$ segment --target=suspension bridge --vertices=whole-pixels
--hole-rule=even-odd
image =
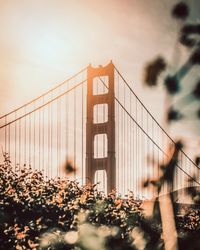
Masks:
[[[108,65],[95,68],[90,65],[73,76],[42,95],[7,114],[0,117],[0,144],[3,151],[9,155],[15,171],[21,169],[26,165],[43,172],[45,177],[49,178],[64,177],[66,174],[63,167],[66,162],[70,160],[77,169],[70,178],[78,180],[80,184],[99,183],[99,189],[109,193],[113,188],[123,195],[131,191],[137,196],[149,197],[148,191],[143,189],[141,183],[148,178],[155,179],[160,175],[160,165],[165,163],[169,156],[168,151],[169,146],[174,147],[175,143],[167,133],[159,124],[140,100],[114,64],[111,61]],[[192,185],[196,186],[200,184],[200,180],[193,178],[194,174],[199,177],[199,167],[181,150],[177,165],[174,182],[174,190]],[[3,162],[3,155],[0,155],[0,161]]]

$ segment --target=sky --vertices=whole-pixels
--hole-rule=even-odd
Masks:
[[[153,89],[144,88],[143,79],[143,71],[145,63],[150,61],[158,55],[162,55],[172,65],[176,64],[171,70],[176,70],[187,56],[187,52],[183,47],[178,47],[181,58],[177,64],[177,44],[177,33],[181,24],[173,20],[170,14],[171,8],[178,1],[170,0],[111,0],[107,1],[87,0],[0,0],[0,91],[1,95],[0,104],[0,116],[36,97],[72,75],[90,63],[94,66],[107,64],[111,59],[137,94],[157,120],[164,126],[164,104],[165,96],[162,85]],[[200,2],[196,0],[189,1],[191,8],[190,20],[200,20]],[[182,126],[181,131],[189,136],[198,132],[194,128],[190,129]],[[187,125],[191,128],[191,122]]]

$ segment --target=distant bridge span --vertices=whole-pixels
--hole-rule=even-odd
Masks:
[[[123,195],[131,191],[138,197],[150,197],[153,193],[143,189],[141,183],[148,178],[157,178],[160,174],[160,165],[165,163],[168,158],[168,149],[170,144],[173,148],[175,143],[155,119],[140,100],[111,61],[107,66],[94,68],[90,65],[73,76],[37,98],[5,115],[0,118],[0,143],[2,150],[10,155],[15,171],[26,165],[42,171],[47,178],[62,177],[66,175],[63,167],[66,161],[70,160],[77,169],[70,178],[76,179],[82,184],[86,184],[99,182],[99,189],[109,193],[113,188]],[[199,167],[181,150],[174,180],[174,189],[200,184],[199,175]],[[1,163],[4,158],[1,154]],[[194,179],[195,174],[198,178]]]

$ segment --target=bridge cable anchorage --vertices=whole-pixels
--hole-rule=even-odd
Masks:
[[[150,140],[153,144],[154,145],[166,156],[168,157],[170,156],[166,154],[159,146],[146,132],[131,115],[125,108],[121,103],[116,97],[116,96],[114,97],[117,102],[126,113],[137,126]],[[199,185],[200,185],[200,182],[199,182],[194,178],[191,176],[183,169],[177,164],[176,166],[183,172],[192,180]],[[105,83],[103,81],[101,77],[99,77],[101,82],[107,87]],[[188,156],[187,158],[193,163],[193,162]],[[164,131],[167,136],[168,134],[165,132],[167,131],[162,130]],[[171,139],[174,144],[176,143]],[[169,136],[167,137],[171,138]],[[193,165],[196,166],[196,164]]]
[[[149,111],[138,97],[130,86],[119,71],[114,65],[114,67],[115,69],[121,78],[127,86],[129,89],[137,99],[140,103],[142,106],[151,117],[158,126],[163,132],[171,141],[172,142],[175,144],[175,142],[170,136],[162,127],[154,117]],[[180,150],[188,160],[192,162],[194,166],[195,165],[199,170],[200,168],[200,166],[196,165],[194,161],[191,159],[189,157],[181,148]]]

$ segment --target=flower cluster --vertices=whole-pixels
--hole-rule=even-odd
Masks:
[[[145,217],[141,208],[141,201],[135,201],[130,194],[126,199],[119,198],[114,191],[106,196],[102,193],[97,191],[96,186],[80,186],[77,182],[64,179],[45,180],[41,172],[25,167],[16,174],[13,170],[8,157],[6,157],[4,164],[0,165],[0,249],[16,249],[20,250],[27,249],[59,249],[90,250],[109,250],[113,249],[118,250],[125,249],[129,250],[134,249],[163,249],[162,226],[159,217],[156,213],[150,218]],[[193,238],[193,242],[197,242],[200,228],[200,217],[199,210],[190,209],[182,216],[177,216],[177,225],[180,242],[180,249],[192,249],[191,244],[187,247],[187,242],[191,242],[191,234]]]
[[[96,190],[95,186],[86,186],[80,187],[76,181],[72,181],[65,179],[45,180],[41,172],[37,171],[25,167],[21,170],[17,174],[13,172],[11,164],[7,162],[0,166],[0,239],[0,249],[73,249],[78,246],[81,249],[113,249],[112,246],[116,249],[134,249],[133,242],[133,238],[131,241],[131,234],[132,230],[139,222],[141,212],[139,208],[140,204],[132,199],[123,200],[117,197],[114,192],[106,196]]]

